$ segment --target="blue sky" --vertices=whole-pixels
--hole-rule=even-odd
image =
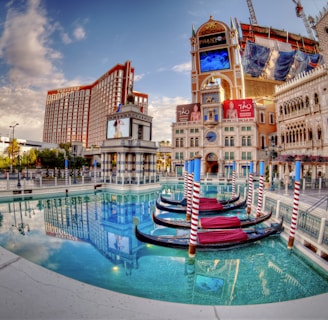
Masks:
[[[107,0],[14,0],[8,1],[0,0],[0,135],[8,136],[11,124],[20,123],[15,129],[15,137],[42,141],[43,120],[47,90],[57,88],[91,83],[115,65],[130,60],[135,69],[136,79],[133,90],[149,93],[149,112],[153,119],[153,141],[171,140],[171,131],[170,124],[175,121],[175,105],[191,102],[190,86],[190,37],[193,24],[196,30],[212,16],[216,19],[229,24],[230,17],[236,18],[241,22],[249,22],[249,13],[246,0],[121,0],[117,1]],[[259,25],[272,27],[307,36],[302,19],[296,17],[293,0],[253,0],[253,5]],[[328,0],[301,0],[305,13],[314,17],[326,6]]]

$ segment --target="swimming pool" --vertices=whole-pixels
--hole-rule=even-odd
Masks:
[[[157,191],[141,192],[121,192],[103,191],[74,195],[36,198],[28,197],[0,203],[2,218],[0,229],[0,245],[16,254],[44,267],[69,277],[100,287],[122,293],[152,299],[190,304],[213,305],[247,305],[292,300],[328,292],[328,275],[311,261],[299,253],[296,249],[288,250],[286,244],[279,236],[267,239],[253,245],[235,250],[215,252],[197,252],[195,260],[190,260],[186,251],[146,245],[137,241],[134,235],[133,217],[138,217],[142,230],[152,230],[154,226],[151,219],[151,211],[158,193]]]

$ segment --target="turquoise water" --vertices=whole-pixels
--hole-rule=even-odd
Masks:
[[[297,299],[328,292],[328,274],[301,254],[296,249],[288,250],[286,244],[278,235],[246,247],[227,251],[211,252],[197,252],[195,260],[190,260],[186,251],[147,245],[138,241],[134,235],[133,217],[137,217],[142,230],[154,231],[151,214],[158,192],[131,193],[102,192],[64,196],[22,199],[0,203],[0,210],[2,217],[0,224],[0,245],[9,250],[39,265],[69,277],[103,288],[131,295],[159,300],[190,304],[211,305],[243,305],[269,303]],[[245,214],[239,210],[238,214]]]

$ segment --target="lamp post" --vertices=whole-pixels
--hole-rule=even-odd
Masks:
[[[18,169],[17,182],[17,187],[19,188],[21,187],[20,174],[20,162],[21,158],[19,154],[17,157],[18,161],[18,166],[17,164]]]
[[[10,125],[10,129],[11,127],[13,132],[12,137],[12,157],[11,168],[11,172],[13,172],[13,168],[14,154],[14,147],[13,149],[14,143],[14,133],[15,127],[19,125],[19,123],[14,124],[16,125]]]
[[[266,147],[266,152],[269,157],[271,157],[271,176],[270,187],[270,191],[274,191],[275,190],[274,185],[274,168],[273,161],[277,156],[278,150],[282,149],[281,148],[281,146],[276,147],[273,137],[272,136],[271,142],[271,146],[267,148]]]

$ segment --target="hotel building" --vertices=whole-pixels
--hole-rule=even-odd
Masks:
[[[236,161],[236,172],[238,176],[247,176],[251,160],[255,163],[255,172],[259,173],[259,160],[270,161],[272,154],[277,155],[279,141],[277,135],[276,113],[274,96],[275,88],[296,76],[301,72],[312,70],[315,66],[323,64],[322,56],[316,53],[318,49],[318,42],[282,31],[257,26],[250,32],[249,25],[241,24],[241,38],[238,33],[239,27],[231,19],[231,27],[210,17],[208,21],[199,27],[197,31],[193,30],[190,40],[192,69],[191,74],[191,87],[192,103],[187,105],[180,105],[176,107],[176,122],[172,124],[172,170],[181,171],[184,160],[192,158],[196,154],[200,154],[202,158],[202,167],[201,171],[205,174],[209,173],[227,177],[232,173],[232,164]],[[296,69],[296,62],[300,56],[307,64],[302,65],[302,69]],[[282,60],[286,65],[280,64]]]
[[[134,102],[140,109],[142,113],[148,114],[148,94],[133,91],[134,71],[130,61],[126,61],[124,65],[118,64],[104,74],[92,84],[49,90],[47,94],[44,120],[43,137],[44,142],[60,144],[70,142],[80,142],[85,147],[100,147],[106,138],[107,122],[107,116],[118,111],[119,106],[126,104],[129,93],[133,93],[134,97]]]

